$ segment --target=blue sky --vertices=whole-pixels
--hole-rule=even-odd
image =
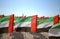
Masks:
[[[37,15],[40,16],[53,16],[59,14],[60,14],[60,0],[0,0],[0,15],[3,14],[7,15],[14,14],[16,15],[14,16],[21,16],[23,14],[27,16]]]

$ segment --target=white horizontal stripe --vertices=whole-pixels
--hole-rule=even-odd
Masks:
[[[31,27],[31,22],[20,22],[20,23],[14,26],[14,28],[19,27]]]
[[[49,36],[56,36],[56,37],[60,36],[60,29],[50,29],[49,32]]]
[[[9,22],[8,21],[4,21],[6,22],[2,22],[0,25],[0,28],[7,27],[8,27]]]
[[[4,21],[6,22],[1,22],[0,24],[0,28],[7,27],[9,26],[9,21]],[[14,22],[16,22],[15,20]]]
[[[18,23],[18,24],[14,26],[14,28],[21,27],[31,27],[31,22],[22,22]],[[37,28],[45,28],[49,27],[53,25],[53,22],[47,22],[49,23],[44,23],[37,26]],[[8,22],[4,22],[0,24],[0,28],[3,27],[8,27],[9,22],[7,21]]]
[[[43,23],[37,26],[39,27],[36,28],[45,28],[49,27],[53,25],[53,22],[46,22],[48,23]]]

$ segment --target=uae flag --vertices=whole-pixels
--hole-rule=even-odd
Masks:
[[[54,24],[49,31],[49,36],[51,36],[60,37],[60,22],[58,14],[57,16],[54,16],[54,20],[53,24]]]

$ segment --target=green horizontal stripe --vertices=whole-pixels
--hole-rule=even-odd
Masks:
[[[31,16],[27,16],[29,17],[23,18],[14,17],[14,22],[15,20],[14,25],[15,25],[21,22],[30,22],[31,20]],[[38,22],[37,25],[41,25],[40,24],[49,22],[53,21],[53,17],[49,17],[47,20],[46,18],[43,20],[40,19],[42,18],[38,18]],[[4,18],[0,18],[0,22],[8,21],[9,20],[9,16],[5,16]]]
[[[0,17],[0,22],[8,21],[9,19],[9,17],[7,16],[1,19]]]
[[[60,29],[60,23],[57,24],[52,26],[51,29]]]
[[[14,25],[15,25],[21,22],[30,22],[31,20],[31,16],[24,18],[14,18],[15,22]]]
[[[38,23],[37,24],[39,25],[43,23],[52,22],[53,21],[53,17],[50,17],[50,18],[42,20],[39,18],[38,19]],[[39,21],[39,19],[40,19],[40,20]]]

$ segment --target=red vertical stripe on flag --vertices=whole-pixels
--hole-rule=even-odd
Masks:
[[[4,17],[4,13],[3,15],[0,15],[0,18],[3,18]]]
[[[60,21],[60,16],[59,19]]]
[[[42,15],[41,20],[44,20],[44,16],[43,17]]]
[[[36,32],[37,30],[37,15],[33,15],[35,16],[32,16],[31,23],[31,32]]]
[[[3,19],[4,15],[4,13],[2,16]]]
[[[10,15],[9,23],[8,32],[8,33],[12,33],[13,32],[14,20],[14,14]]]
[[[59,15],[55,16],[54,15],[54,20],[53,24],[55,24],[59,23]]]

